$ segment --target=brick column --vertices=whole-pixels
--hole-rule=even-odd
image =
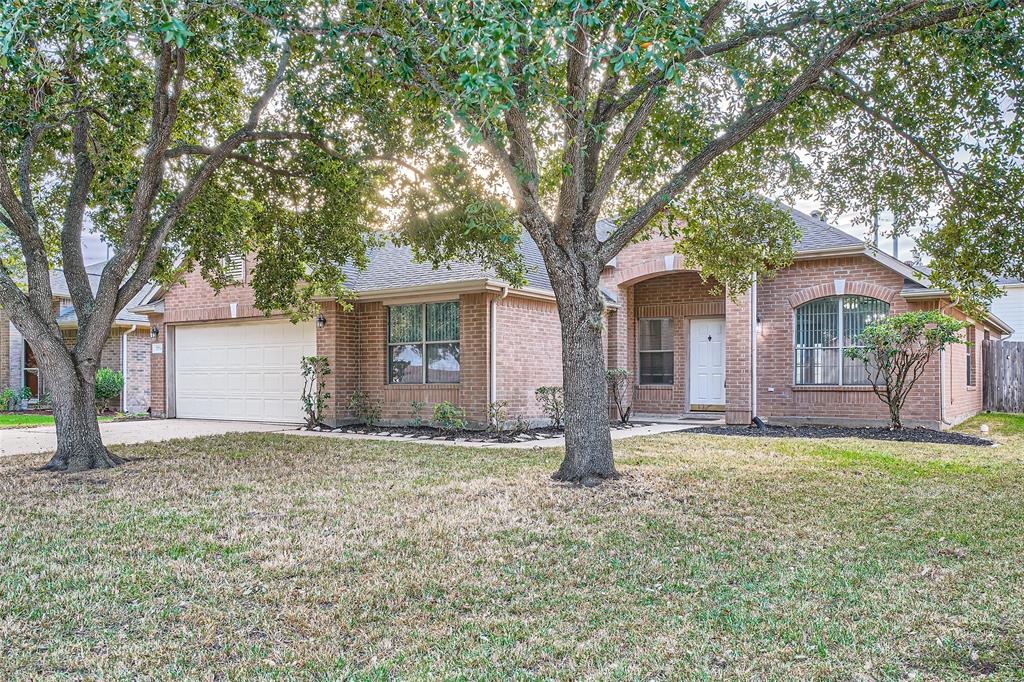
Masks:
[[[727,294],[726,299],[726,330],[725,334],[726,360],[726,420],[727,424],[745,425],[751,422],[751,335],[752,321],[751,296],[748,292],[732,300]]]
[[[317,354],[327,357],[332,373],[326,377],[325,391],[332,395],[325,409],[325,421],[331,425],[338,425],[352,416],[349,407],[351,396],[358,386],[357,341],[357,325],[354,311],[343,309],[336,301],[321,302],[321,313],[327,321],[324,327],[316,330]]]
[[[161,418],[166,417],[166,376],[165,369],[166,347],[165,341],[166,333],[166,327],[163,314],[149,314],[150,325],[158,331],[158,337],[149,336],[143,351],[148,354],[150,387],[150,397],[149,401],[151,416]],[[161,344],[161,353],[153,354],[153,344]]]
[[[630,327],[629,322],[632,316],[632,305],[627,299],[626,290],[612,285],[608,287],[617,297],[620,307],[609,309],[606,315],[606,367],[610,369],[615,368],[627,369],[631,374],[626,396],[627,405],[632,402],[633,387],[638,383],[635,371],[630,361],[629,342]],[[609,419],[618,420],[618,414],[613,399],[611,390],[609,393]]]
[[[459,389],[460,405],[465,411],[467,420],[479,426],[487,425],[489,394],[489,349],[490,345],[489,304],[490,297],[485,294],[462,294],[460,298],[461,324],[460,354],[461,372]]]

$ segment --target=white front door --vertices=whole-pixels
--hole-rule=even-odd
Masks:
[[[707,406],[725,405],[725,361],[724,354],[725,320],[721,318],[712,319],[695,319],[691,321],[690,330],[689,377],[691,409]]]
[[[175,352],[176,413],[179,418],[193,418],[287,422],[302,422],[303,412],[300,398],[303,385],[300,364],[301,358],[316,353],[316,330],[312,320],[294,325],[287,319],[184,325],[175,330]]]

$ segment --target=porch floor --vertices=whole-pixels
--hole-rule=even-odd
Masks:
[[[722,412],[703,412],[701,413],[687,413],[679,415],[664,415],[637,413],[632,415],[632,419],[642,422],[649,422],[655,424],[702,425],[714,425],[725,424],[725,414]]]

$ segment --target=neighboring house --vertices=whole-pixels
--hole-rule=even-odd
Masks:
[[[521,247],[528,269],[528,285],[515,289],[475,265],[459,264],[437,270],[412,261],[409,249],[389,245],[373,252],[368,269],[350,272],[349,284],[358,297],[348,311],[333,301],[323,301],[318,319],[294,325],[283,316],[266,317],[254,307],[245,265],[238,270],[239,283],[216,294],[196,272],[167,290],[156,290],[132,312],[147,315],[158,334],[152,339],[152,411],[156,416],[301,422],[299,360],[304,355],[321,354],[330,360],[328,422],[351,420],[350,398],[358,390],[381,404],[384,421],[412,419],[414,402],[427,404],[424,416],[441,400],[461,406],[474,424],[486,424],[489,402],[508,401],[508,413],[538,420],[544,417],[533,393],[538,386],[561,384],[560,324],[552,290],[535,244],[526,239]],[[943,292],[929,288],[925,274],[812,217],[792,211],[802,234],[795,263],[733,300],[686,265],[669,240],[655,239],[630,245],[604,270],[602,285],[607,304],[607,366],[628,368],[636,379],[633,400],[635,414],[678,415],[695,412],[724,412],[728,423],[747,424],[755,414],[770,422],[862,424],[886,424],[887,411],[866,383],[864,369],[842,355],[862,327],[878,316],[910,310],[939,309],[965,320]],[[981,353],[963,343],[948,349],[932,362],[904,410],[904,423],[943,429],[981,411]],[[994,316],[969,321],[964,341],[1007,335],[1013,330]]]
[[[121,410],[127,412],[147,412],[150,404],[150,364],[149,321],[146,316],[130,312],[129,308],[138,304],[151,293],[152,287],[146,287],[117,315],[102,353],[100,365],[123,373],[125,386],[119,404]],[[4,312],[0,308],[0,388],[9,386],[19,391],[27,386],[31,395],[29,407],[48,392],[30,346]],[[53,298],[53,313],[68,345],[73,345],[77,336],[78,324],[63,270],[53,268],[50,272],[50,282]],[[86,268],[93,291],[97,290],[104,262],[91,265]]]
[[[1002,278],[996,280],[997,285],[1004,290],[1005,294],[992,302],[991,308],[993,313],[998,316],[1014,329],[1014,333],[1004,339],[1014,341],[1024,341],[1024,282],[1013,278]]]

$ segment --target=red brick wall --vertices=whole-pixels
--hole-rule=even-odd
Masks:
[[[386,421],[401,421],[413,419],[412,401],[426,403],[419,417],[429,420],[435,404],[447,401],[465,410],[467,419],[477,426],[486,425],[488,402],[488,294],[462,294],[460,298],[460,384],[412,384],[400,385],[387,383],[386,350],[387,326],[387,307],[381,302],[356,303],[352,318],[354,323],[345,334],[346,341],[338,340],[336,354],[339,359],[337,373],[349,377],[335,395],[335,411],[339,419],[350,417],[349,403],[353,391],[360,390],[382,406],[382,418]]]
[[[627,295],[625,334],[626,364],[632,374],[635,387],[633,401],[634,411],[638,413],[680,415],[688,409],[688,357],[690,319],[702,317],[724,317],[726,313],[723,293],[714,294],[710,290],[716,283],[703,283],[698,272],[672,272],[642,281],[626,289]],[[639,386],[639,371],[636,341],[638,318],[672,318],[674,354],[673,360],[674,382],[671,386]]]
[[[9,318],[2,308],[0,311],[0,390],[7,387],[11,379],[10,345],[11,337],[11,324]]]
[[[125,410],[129,412],[147,412],[150,407],[151,379],[150,374],[150,351],[149,330],[142,327],[127,336],[126,391]]]
[[[194,270],[183,277],[182,281],[169,289],[165,294],[165,308],[164,321],[169,324],[180,322],[189,322],[263,316],[254,306],[254,292],[246,283],[226,287],[217,292],[203,279],[198,270]]]
[[[898,294],[904,283],[904,277],[882,266],[866,256],[849,257],[801,261],[778,273],[775,279],[761,283],[758,288],[758,315],[761,319],[758,343],[758,375],[757,414],[768,421],[883,422],[888,419],[888,410],[869,387],[826,387],[794,386],[794,305],[833,292],[835,280],[843,280],[846,294],[872,293],[891,300],[890,313],[906,312],[911,307]],[[904,407],[904,420],[911,423],[925,423],[937,427],[939,410],[938,362],[932,362]]]
[[[147,348],[149,360],[150,384],[150,411],[152,416],[159,417],[166,417],[165,369],[166,347],[165,341],[166,331],[162,314],[153,314],[149,316],[151,328],[157,328],[158,336],[149,338]],[[160,344],[165,352],[157,354],[152,352],[154,344]]]
[[[943,418],[947,425],[955,425],[983,410],[983,388],[985,356],[982,349],[986,330],[990,333],[990,338],[997,339],[1000,335],[995,329],[983,323],[969,318],[957,309],[951,307],[948,301],[930,304],[974,328],[974,344],[971,349],[974,360],[974,371],[975,381],[973,385],[967,385],[967,348],[968,328],[959,333],[965,343],[956,344],[947,348],[943,354],[944,375],[942,379],[945,404],[943,408]]]
[[[495,303],[497,347],[497,386],[496,397],[498,401],[508,401],[508,414],[522,416],[531,419],[541,419],[544,415],[535,397],[535,390],[541,386],[562,386],[561,330],[557,306],[550,302],[509,295]]]

